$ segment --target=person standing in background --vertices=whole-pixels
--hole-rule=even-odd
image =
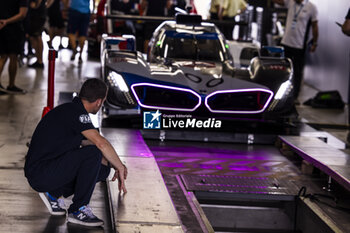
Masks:
[[[43,48],[42,33],[44,29],[44,25],[46,21],[46,15],[47,11],[46,6],[46,0],[31,0],[29,4],[29,32],[28,32],[31,44],[35,51],[36,62],[32,64],[28,65],[28,67],[33,68],[37,68],[42,69],[44,68],[43,59]],[[52,4],[50,3],[54,0],[48,0],[48,4]]]
[[[49,24],[50,26],[49,33],[50,39],[48,42],[49,47],[51,48],[52,46],[52,41],[56,36],[60,36],[60,44],[58,49],[59,49],[63,48],[61,42],[64,31],[64,27],[65,27],[64,23],[64,19],[62,13],[61,6],[61,2],[66,8],[67,6],[67,0],[53,0],[50,4],[49,1],[47,5],[48,11]]]
[[[291,58],[293,65],[294,70],[293,87],[293,93],[296,105],[298,103],[297,99],[300,91],[300,88],[303,76],[303,71],[305,63],[305,54],[307,47],[309,27],[311,27],[307,25],[311,25],[312,33],[312,42],[309,49],[310,52],[315,52],[318,45],[317,43],[318,37],[318,30],[317,9],[315,5],[308,0],[272,0],[273,2],[283,6],[287,7],[288,11],[287,17],[286,28],[281,43],[284,48],[285,52],[285,56]]]
[[[80,50],[79,51],[79,63],[83,62],[82,61],[82,54],[87,35],[90,19],[90,0],[70,0],[68,19],[68,24],[67,31],[69,39],[69,42],[73,51],[71,58],[71,60],[74,60],[77,53],[77,45],[76,40],[78,36],[78,42]]]
[[[169,4],[170,0],[141,0],[140,4],[141,6],[141,11],[147,16],[165,16],[167,7],[171,5]],[[148,46],[149,40],[151,37],[155,29],[158,27],[159,23],[153,23],[149,22],[144,25],[144,52],[147,53]]]
[[[168,11],[168,12],[167,16],[172,17],[174,17],[176,15],[177,11],[175,9],[176,7],[186,11],[187,1],[185,0],[170,0],[172,1],[168,1],[168,7],[167,5]]]
[[[218,20],[219,19],[218,15],[220,6],[220,2],[222,1],[219,0],[211,0],[211,3],[209,11],[210,15],[210,19],[214,20]]]
[[[223,31],[224,36],[229,40],[232,40],[233,28],[234,28],[235,16],[241,13],[246,10],[247,4],[244,0],[223,0],[219,6],[218,15],[219,20],[225,20],[223,21],[231,22],[232,24],[224,26]]]
[[[26,16],[28,8],[27,5],[27,0],[0,0],[1,7],[0,10],[0,94],[10,93],[17,94],[22,94],[26,93],[26,91],[14,85],[18,67],[17,60],[17,56],[21,53],[22,47],[22,40],[24,40],[24,33],[23,26],[21,22]],[[9,75],[9,86],[5,89],[1,84],[1,75],[7,59],[11,60],[10,61],[8,69]]]
[[[165,16],[166,14],[166,8],[169,4],[169,1],[171,0],[141,0],[140,5],[141,3],[141,8],[144,10],[142,11],[147,13],[145,14],[148,16]]]

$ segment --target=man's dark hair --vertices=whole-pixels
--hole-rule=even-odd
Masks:
[[[79,95],[80,98],[86,100],[91,103],[97,100],[97,99],[101,99],[105,98],[107,90],[107,87],[105,83],[101,80],[96,78],[91,78],[93,79],[89,79],[84,82],[81,88]]]

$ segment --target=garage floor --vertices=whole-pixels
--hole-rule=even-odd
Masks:
[[[111,230],[108,219],[104,184],[99,185],[95,191],[92,202],[92,206],[98,216],[102,217],[107,223],[105,227],[89,229],[66,225],[64,218],[56,217],[51,217],[36,192],[29,187],[23,174],[24,159],[27,149],[27,144],[41,116],[43,108],[46,104],[48,63],[46,61],[44,70],[27,68],[26,65],[19,67],[16,84],[20,87],[25,89],[29,92],[24,95],[0,95],[0,102],[0,211],[0,232],[34,232],[110,232]],[[83,62],[80,66],[77,61],[70,61],[71,52],[65,48],[59,52],[56,62],[55,100],[57,103],[60,92],[71,92],[78,91],[82,82],[87,78],[94,77],[99,77],[99,64],[97,60],[88,60],[84,52]],[[347,110],[316,110],[300,104],[297,108],[303,120],[314,123],[326,125],[337,125],[341,127],[332,127],[327,126],[327,130],[341,140],[345,141],[348,132],[342,128],[347,125]],[[300,102],[303,102],[309,98],[314,96],[317,91],[307,86],[303,86]],[[7,65],[2,74],[1,82],[3,86],[7,86],[8,80]],[[283,169],[284,160],[276,164],[276,169]],[[168,164],[168,169],[171,169],[171,161],[162,161]],[[191,168],[191,172],[196,172],[196,168]],[[43,56],[48,56],[46,49]],[[230,163],[234,166],[234,158]],[[289,171],[283,171],[287,176]]]

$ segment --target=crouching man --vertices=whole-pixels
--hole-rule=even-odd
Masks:
[[[118,179],[119,191],[126,192],[125,181],[127,174],[127,168],[121,161],[113,147],[94,127],[88,113],[97,114],[106,98],[107,88],[104,82],[98,79],[89,79],[82,86],[78,97],[75,97],[72,102],[58,106],[45,115],[41,120],[36,128],[31,141],[25,164],[25,174],[31,187],[38,192],[41,198],[49,210],[52,215],[66,215],[66,211],[62,206],[62,197],[67,197],[73,195],[72,203],[67,210],[67,221],[73,223],[89,226],[102,226],[104,222],[93,214],[89,204],[96,182],[105,181],[110,172],[109,163],[115,170],[113,181]]]

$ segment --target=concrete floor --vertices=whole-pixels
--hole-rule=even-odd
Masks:
[[[107,223],[105,228],[88,228],[66,225],[63,217],[51,217],[37,193],[30,188],[23,174],[24,158],[27,151],[27,144],[41,116],[43,108],[46,104],[48,63],[45,61],[45,69],[41,70],[28,68],[24,66],[19,68],[16,85],[29,91],[24,95],[0,95],[0,102],[0,211],[0,232],[24,232],[28,233],[47,232],[111,232],[108,219],[104,184],[97,186],[91,203],[96,215],[103,218]],[[57,103],[59,92],[71,92],[78,91],[82,82],[88,77],[99,77],[99,63],[95,61],[88,61],[85,52],[83,58],[83,62],[80,66],[77,61],[70,61],[71,52],[67,50],[61,50],[56,61],[55,99]],[[316,110],[304,105],[297,106],[300,116],[309,122],[347,125],[347,111]],[[300,98],[301,102],[313,96],[318,91],[304,85]],[[329,131],[344,141],[347,134],[346,130],[333,130]],[[7,68],[6,66],[1,79],[2,86],[7,86],[8,78]],[[47,57],[47,47],[43,54]]]
[[[326,131],[337,138],[344,142],[348,141],[347,140],[347,136],[350,131],[345,128],[349,126],[348,117],[348,105],[345,106],[344,109],[319,109],[313,108],[309,106],[301,104],[296,106],[298,112],[303,121],[313,124],[318,125],[320,130]],[[304,103],[307,100],[314,97],[318,91],[305,83],[302,87],[301,92],[299,96],[300,103]]]

